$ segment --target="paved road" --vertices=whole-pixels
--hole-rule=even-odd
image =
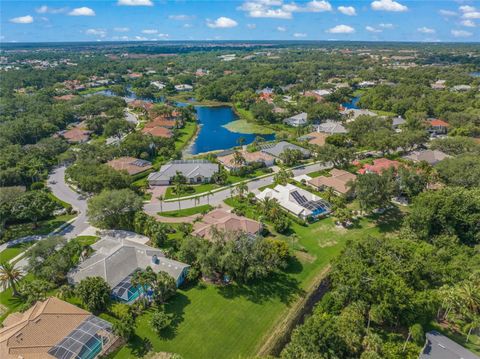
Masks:
[[[72,205],[73,209],[77,211],[79,214],[75,220],[71,224],[58,233],[68,238],[73,238],[77,236],[87,229],[89,226],[86,214],[87,210],[87,200],[80,198],[80,195],[68,186],[65,181],[65,173],[66,167],[62,166],[55,169],[54,171],[50,173],[48,180],[48,186],[56,197]]]
[[[186,199],[180,201],[180,207],[178,201],[168,202],[163,202],[163,211],[172,211],[180,209],[191,208],[196,206],[209,204],[215,206],[221,204],[223,201],[231,196],[231,189],[227,187],[227,189],[216,192],[208,197],[204,196],[197,199]],[[331,166],[317,163],[298,168],[292,170],[295,177],[303,174],[307,174],[316,171],[331,168]],[[270,176],[248,182],[249,191],[254,192],[260,188],[269,185],[273,183],[273,174]],[[153,216],[160,211],[160,205],[158,201],[151,202],[144,205],[144,211],[148,214]]]

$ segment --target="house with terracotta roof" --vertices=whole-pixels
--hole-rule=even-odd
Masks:
[[[228,170],[236,169],[241,167],[244,165],[248,165],[255,163],[263,163],[267,167],[273,166],[275,159],[272,155],[260,151],[250,152],[246,150],[238,151],[245,161],[245,164],[240,164],[235,162],[235,151],[225,151],[226,153],[217,156],[217,160]]]
[[[168,129],[164,127],[156,126],[154,127],[145,127],[142,129],[142,133],[147,134],[149,134],[155,137],[169,138],[173,137],[173,132],[169,129]]]
[[[381,174],[382,172],[387,170],[391,168],[398,169],[399,165],[400,167],[400,162],[394,160],[390,160],[386,158],[379,158],[381,159],[377,159],[373,160],[373,164],[366,164],[360,169],[358,171],[359,174],[372,173]]]
[[[88,141],[92,132],[86,129],[83,121],[82,123],[78,124],[72,128],[67,130],[65,130],[58,132],[58,135],[62,137],[70,143],[83,143]]]
[[[54,97],[55,100],[64,101],[69,101],[77,97],[76,95],[70,94],[65,94],[67,95],[55,96]]]
[[[257,221],[241,216],[239,216],[224,209],[219,208],[211,211],[205,215],[204,215],[202,219],[194,224],[194,228],[193,235],[209,239],[211,239],[215,230],[232,234],[245,233],[254,236],[260,233],[262,229],[261,223]]]
[[[448,131],[449,124],[443,120],[437,119],[432,118],[427,120],[428,128],[429,133],[433,135],[446,135]]]
[[[74,305],[61,300],[54,296],[43,301],[39,301],[26,311],[22,313],[12,313],[3,321],[3,326],[0,330],[0,359],[41,359],[45,358],[74,359],[78,358],[87,359],[94,359],[104,354],[118,339],[112,332],[112,324]]]
[[[126,171],[130,175],[135,175],[146,171],[152,168],[151,162],[145,160],[139,159],[132,157],[124,156],[126,157],[122,157],[116,158],[107,162],[107,165],[118,171]]]
[[[300,137],[299,140],[308,142],[309,144],[314,145],[320,146],[324,146],[326,142],[326,138],[328,137],[328,134],[320,132],[315,131]]]
[[[307,183],[318,190],[324,190],[327,188],[331,188],[338,194],[347,194],[350,190],[349,184],[354,182],[356,179],[356,175],[346,171],[338,169],[332,169],[330,172],[330,176],[319,176],[311,179]]]
[[[153,103],[140,100],[135,100],[128,103],[128,107],[130,108],[143,110],[148,112],[149,111],[153,108],[154,104]]]
[[[173,129],[177,127],[178,123],[173,119],[163,116],[157,116],[151,121],[144,126],[147,127],[155,127],[159,126],[160,127],[164,127],[169,129]]]

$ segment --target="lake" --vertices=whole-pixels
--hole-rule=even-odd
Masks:
[[[190,154],[197,154],[211,151],[227,149],[237,146],[239,138],[245,138],[245,145],[253,142],[256,137],[260,136],[268,141],[276,139],[274,134],[265,135],[249,134],[244,134],[232,132],[222,126],[237,119],[231,107],[216,107],[196,106],[197,118],[200,127],[200,131],[190,149]]]
[[[228,149],[238,145],[238,140],[244,137],[246,145],[253,142],[256,137],[260,136],[268,141],[276,139],[274,134],[265,135],[251,134],[243,134],[230,131],[222,126],[237,119],[231,107],[226,106],[222,107],[195,106],[197,116],[197,120],[200,126],[200,131],[197,137],[189,148],[189,152],[193,155],[206,152]],[[137,97],[134,92],[127,88],[128,94],[124,97],[125,101],[139,99],[149,102],[162,102],[163,98],[154,101],[147,99],[142,99]],[[95,95],[116,96],[110,90],[105,90],[94,93]],[[187,106],[189,103],[175,102],[176,106],[181,107]]]

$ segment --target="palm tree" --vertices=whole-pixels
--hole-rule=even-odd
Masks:
[[[465,329],[467,332],[466,342],[468,342],[471,334],[473,330],[480,328],[480,316],[476,315],[475,314],[472,318],[472,319],[465,327]]]
[[[246,161],[244,157],[241,152],[237,151],[235,151],[231,160],[231,161],[234,165],[241,166],[246,163]]]
[[[236,190],[238,194],[241,198],[243,198],[245,193],[248,192],[248,186],[245,182],[241,182],[236,186]]]
[[[15,265],[8,262],[3,262],[5,263],[0,264],[0,282],[4,290],[9,287],[13,288],[12,289],[13,296],[18,296],[19,294],[17,290],[17,285],[20,280],[23,276],[21,271],[15,267]]]
[[[159,200],[160,206],[160,212],[163,212],[163,204],[164,196],[162,195],[160,195],[156,198]]]
[[[244,137],[239,137],[237,141],[238,145],[241,146],[244,144],[245,144],[246,140]]]

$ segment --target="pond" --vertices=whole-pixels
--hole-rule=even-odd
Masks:
[[[359,109],[359,106],[358,108],[357,104],[360,99],[360,97],[353,97],[351,101],[350,102],[342,103],[342,106],[347,109]]]
[[[237,119],[231,107],[226,106],[222,107],[195,106],[197,116],[197,120],[200,126],[199,134],[190,147],[188,152],[194,155],[211,151],[229,149],[237,145],[240,138],[245,139],[244,144],[248,144],[254,141],[257,136],[260,136],[267,141],[274,140],[275,134],[264,135],[252,134],[244,134],[233,132],[223,127],[221,127]],[[154,101],[147,99],[142,99],[137,97],[134,92],[127,87],[128,94],[124,98],[127,102],[137,99],[143,100],[147,102],[163,102],[163,97]],[[116,96],[110,90],[105,90],[94,93],[95,95]],[[176,106],[181,107],[187,106],[189,103],[179,102],[175,102]]]
[[[274,140],[275,134],[264,135],[250,134],[243,134],[230,131],[222,126],[237,119],[231,107],[216,107],[196,106],[197,118],[200,127],[200,131],[190,149],[190,154],[197,154],[211,151],[227,149],[237,146],[240,138],[245,138],[245,145],[253,142],[256,137],[260,136],[268,141]]]

